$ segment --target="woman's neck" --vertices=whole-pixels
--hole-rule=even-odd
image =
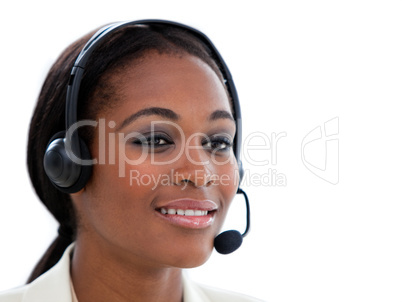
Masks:
[[[181,269],[168,267],[158,266],[153,263],[149,263],[145,260],[137,259],[132,255],[128,255],[124,253],[116,253],[98,243],[89,243],[92,241],[82,238],[77,240],[71,264],[71,273],[74,289],[79,302],[84,302],[137,301],[145,302],[150,301],[167,302],[178,301],[182,301],[182,292],[183,294]]]

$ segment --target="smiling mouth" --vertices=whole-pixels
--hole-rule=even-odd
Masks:
[[[216,214],[217,210],[184,209],[167,208],[163,207],[155,210],[158,215],[163,221],[181,228],[188,229],[199,229],[206,228],[212,225],[215,219]]]
[[[189,229],[197,229],[206,228],[212,225],[214,221],[219,208],[218,204],[211,200],[206,199],[202,200],[198,200],[190,198],[182,198],[159,203],[158,207],[155,208],[157,215],[160,218],[165,222],[181,228]]]
[[[185,209],[187,210],[182,209],[166,208],[160,208],[159,211],[161,214],[166,215],[171,215],[190,216],[206,216],[214,211],[201,210]]]

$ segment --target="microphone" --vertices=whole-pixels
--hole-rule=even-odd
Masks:
[[[229,254],[233,252],[238,249],[241,245],[244,237],[248,234],[250,226],[250,209],[249,202],[248,198],[246,194],[243,190],[239,188],[237,194],[242,193],[245,198],[246,206],[246,216],[247,222],[245,231],[242,235],[239,231],[233,230],[229,230],[221,233],[215,237],[214,242],[214,246],[217,252],[221,254]]]
[[[233,230],[229,230],[219,234],[214,240],[214,246],[217,252],[221,254],[228,254],[233,252],[238,249],[241,245],[243,241],[243,238],[239,231]]]

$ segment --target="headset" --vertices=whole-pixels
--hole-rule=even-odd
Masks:
[[[102,28],[94,34],[86,44],[78,56],[71,71],[67,89],[65,112],[65,120],[66,130],[55,134],[50,140],[44,155],[43,163],[45,172],[53,185],[60,191],[68,194],[77,192],[84,188],[90,177],[92,172],[91,156],[88,148],[85,142],[80,138],[76,129],[76,124],[78,121],[78,115],[77,113],[79,92],[82,79],[88,60],[95,49],[105,40],[118,29],[128,26],[137,25],[159,25],[176,27],[185,30],[200,40],[209,50],[210,54],[218,65],[233,103],[234,109],[234,117],[237,127],[233,147],[239,169],[240,183],[243,177],[244,173],[240,158],[241,138],[242,129],[240,105],[237,92],[230,72],[228,68],[220,54],[208,37],[201,32],[189,26],[170,21],[162,20],[147,19],[143,20],[113,23]],[[243,237],[248,233],[250,217],[248,199],[244,192],[239,187],[238,192],[244,195],[246,200],[247,216],[247,224],[246,231],[240,236]]]

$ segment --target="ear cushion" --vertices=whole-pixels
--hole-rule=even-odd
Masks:
[[[92,172],[92,165],[82,165],[80,174],[75,184],[70,187],[66,188],[59,188],[59,190],[65,193],[69,193],[69,194],[78,192],[79,191],[85,187],[91,176]],[[89,160],[93,158],[91,156],[89,150],[89,149],[84,141],[80,137],[80,144],[81,158],[85,160]]]
[[[84,188],[90,177],[92,172],[92,165],[80,165],[73,162],[67,155],[64,144],[65,131],[57,133],[51,138],[44,156],[44,170],[52,184],[59,190],[64,193],[68,193],[68,194],[77,192]],[[91,156],[88,148],[84,141],[79,137],[80,145],[81,160],[90,160]]]

